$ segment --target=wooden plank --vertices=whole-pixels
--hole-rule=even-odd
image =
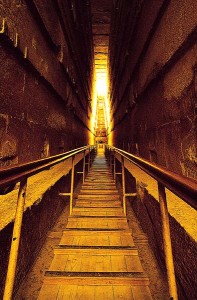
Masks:
[[[149,281],[143,270],[127,221],[122,210],[120,198],[113,179],[112,174],[109,170],[104,157],[99,157],[89,173],[79,195],[75,202],[73,213],[68,219],[67,226],[63,233],[60,243],[54,250],[55,255],[49,270],[46,274],[40,296],[39,300],[46,299],[88,299],[109,299],[148,300],[152,299],[148,287]]]
[[[112,245],[115,246],[122,246],[121,240],[121,236],[120,235],[116,236],[118,235],[114,236],[109,236],[109,243],[111,247]]]
[[[120,234],[119,232],[111,232],[108,234],[104,232],[95,232],[97,233],[91,232],[87,233],[87,231],[85,232],[76,232],[70,231],[72,232],[64,232],[64,233],[60,242],[60,244],[70,244],[77,245],[75,244],[88,245],[93,245],[98,246],[96,245],[123,246],[134,246],[134,243],[132,237],[130,233],[125,233],[125,232]],[[73,238],[73,235],[76,236],[77,240]]]
[[[90,189],[91,188],[103,188],[101,187],[108,188],[116,188],[114,181],[112,182],[108,182],[104,184],[106,185],[104,185],[100,183],[87,182],[85,181],[84,185],[83,183],[83,188],[87,188],[86,187]]]
[[[111,207],[112,205],[115,206],[116,202],[120,207],[121,202],[119,200],[115,199],[107,199],[107,200],[103,198],[104,199],[99,198],[95,199],[84,198],[84,199],[79,198],[77,199],[76,200],[76,207],[78,204],[85,203],[89,203],[100,204],[98,203],[103,204],[110,204]]]
[[[91,196],[96,195],[96,196],[98,195],[102,196],[107,195],[109,196],[114,195],[118,195],[119,197],[118,191],[114,190],[108,191],[110,190],[101,190],[103,191],[99,190],[93,189],[91,191],[86,189],[82,189],[80,193],[80,196],[84,195],[88,195],[88,198],[91,192]]]
[[[81,192],[77,199],[79,200],[82,199],[92,199],[92,198],[96,200],[101,199],[109,201],[110,200],[119,200],[120,198],[121,197],[117,194],[108,194],[106,195],[102,194],[104,195],[98,194],[99,195],[95,194],[91,193],[92,194],[83,194]]]
[[[69,255],[62,254],[64,255],[59,254],[58,256],[55,255],[50,266],[49,270],[65,271],[63,270],[65,270],[65,266],[67,262],[68,257]]]
[[[38,300],[52,300],[57,299],[57,297],[60,285],[58,284],[44,284],[42,287],[38,297]]]
[[[124,255],[118,255],[112,256],[111,254],[111,271],[114,272],[127,272],[127,268],[126,263],[124,257]]]
[[[145,286],[134,286],[132,287],[133,299],[136,300],[152,300],[152,298],[149,287]]]
[[[133,240],[133,236],[132,238],[131,234],[129,238],[126,236],[122,234],[121,235],[121,242],[122,246],[134,246],[135,245]]]
[[[114,229],[128,228],[128,225],[123,221],[115,221],[117,220],[111,221],[113,220],[107,221],[103,220],[101,221],[97,220],[97,223],[95,219],[95,221],[90,220],[89,222],[87,221],[82,221],[78,220],[80,221],[68,221],[67,226],[69,228],[93,228],[100,229],[102,228],[107,229],[105,228]]]
[[[141,266],[140,261],[138,255],[138,253],[137,248],[131,249],[115,249],[111,248],[107,249],[98,248],[100,249],[94,248],[83,248],[75,249],[69,248],[63,249],[59,248],[55,248],[54,250],[55,258],[57,254],[58,255],[69,255],[75,253],[76,256],[80,254],[81,256],[84,255],[89,255],[91,258],[91,255],[101,255],[122,256],[125,260],[124,256],[130,256],[132,257],[128,257],[127,260],[132,260],[131,265],[133,261],[134,261],[137,265],[138,261]],[[133,255],[135,258],[135,255],[138,259],[134,260]],[[61,259],[65,260],[64,258],[59,257],[59,259]],[[129,268],[130,264],[128,261],[128,266]]]
[[[90,286],[86,285],[86,286],[79,285],[77,291],[77,299],[75,300],[83,300],[94,299],[95,288],[94,286]]]
[[[96,230],[98,231],[81,230],[81,231],[70,229],[67,229],[63,230],[63,236],[65,236],[65,239],[67,235],[81,236],[85,235],[92,236],[90,235],[96,236],[94,235],[99,236],[99,235],[103,236],[103,234],[110,234],[110,236],[115,235],[119,235],[120,233],[120,231],[112,231],[108,230],[102,231]],[[129,229],[121,231],[121,235],[124,235],[130,237],[131,235],[131,231],[132,230]]]
[[[68,255],[68,258],[64,259],[63,255],[58,255],[56,254],[54,259],[53,266],[50,267],[50,271],[56,271],[77,272],[112,272],[111,268],[111,264],[110,255],[80,255],[72,254]],[[60,266],[59,262],[60,260],[61,264]],[[116,272],[118,271],[113,271]]]
[[[89,193],[93,191],[99,191],[103,192],[104,191],[106,192],[117,191],[117,190],[115,185],[111,186],[107,186],[107,185],[104,186],[96,184],[97,185],[85,186],[83,185],[81,189],[81,191],[88,191]]]
[[[105,299],[109,300],[113,300],[114,298],[113,291],[113,287],[111,286],[104,286],[106,287],[100,286],[96,286],[95,289],[95,295],[94,299],[97,300]]]
[[[91,258],[90,260],[88,256],[85,256],[83,260],[82,259],[81,268],[81,272],[84,272],[86,270],[94,270],[95,261],[95,257],[91,257]]]
[[[83,203],[91,203],[100,204],[98,203],[108,204],[109,202],[110,206],[111,207],[115,206],[116,203],[118,203],[119,207],[121,203],[120,200],[116,199],[97,199],[99,198],[95,199],[86,198],[80,199],[82,198],[77,198],[76,201],[76,206],[78,206],[78,204]]]
[[[74,207],[73,209],[73,213],[78,211],[83,212],[103,212],[118,213],[116,212],[122,213],[123,209],[122,211],[122,208],[82,208]]]
[[[134,300],[133,298],[132,289],[130,285],[124,286],[117,285],[113,285],[114,297],[114,299],[119,300]],[[142,299],[137,299],[140,300]]]
[[[78,286],[76,285],[71,285],[67,286],[63,285],[60,285],[60,288],[58,294],[57,300],[63,300],[70,299],[75,300],[79,299],[78,296],[78,292],[77,294],[78,288]]]
[[[143,274],[139,274],[141,275],[137,277],[135,273],[134,276],[126,277],[121,276],[117,277],[99,277],[75,276],[77,277],[71,276],[63,276],[65,277],[59,276],[54,276],[56,277],[49,276],[45,276],[44,280],[44,284],[54,284],[83,285],[101,285],[105,284],[108,285],[112,284],[115,285],[122,285],[143,286],[148,286],[149,284],[149,279]],[[142,299],[138,299],[136,300],[140,300]]]
[[[78,208],[89,207],[93,207],[97,208],[102,207],[111,207],[109,208],[113,207],[111,206],[121,208],[120,202],[118,201],[94,201],[85,200],[81,201],[76,201],[76,205]]]
[[[70,245],[84,245],[105,246],[134,246],[134,243],[131,237],[131,235],[127,235],[123,237],[121,233],[113,234],[105,234],[103,233],[99,235],[98,234],[90,235],[89,236],[86,232],[86,235],[67,236],[66,234],[63,235],[61,240],[60,243],[62,246],[63,244]]]
[[[118,218],[114,218],[106,217],[105,218],[99,217],[98,218],[92,217],[76,217],[76,218],[71,216],[71,217],[68,218],[68,223],[66,224],[77,223],[83,223],[90,222],[94,224],[94,223],[99,224],[104,224],[102,223],[108,224],[112,224],[113,227],[113,224],[125,224],[123,225],[128,226],[127,219],[123,217]]]
[[[78,272],[82,269],[81,268],[82,257],[78,255],[72,254],[71,253],[68,257],[68,258],[65,265],[64,270],[70,272]],[[58,260],[59,255],[55,255],[55,256]]]
[[[68,245],[77,245],[86,246],[90,245],[99,246],[108,246],[109,244],[109,242],[108,235],[99,235],[101,236],[93,235],[92,236],[86,235],[81,236],[77,235],[79,236],[70,236],[72,237],[71,239],[67,239],[67,236],[62,237],[60,244],[61,245],[65,244]]]
[[[139,256],[127,255],[124,256],[127,268],[127,271],[130,272],[143,272],[143,269],[140,261]]]
[[[114,184],[113,175],[110,174],[108,177],[106,174],[99,176],[95,174],[93,175],[92,176],[91,174],[87,176],[85,182],[104,182],[109,183],[113,182]]]
[[[88,180],[84,183],[88,184],[92,184],[90,185],[95,184],[106,185],[110,184],[114,184],[114,180],[112,179],[108,181],[101,180],[97,179],[91,179],[93,180]]]
[[[100,217],[98,216],[112,217],[110,216],[119,217],[124,217],[124,214],[120,212],[116,212],[98,211],[97,212],[91,211],[85,211],[81,210],[75,211],[73,209],[73,213],[72,217],[79,216],[84,216],[82,217],[89,216],[87,217],[95,216]]]
[[[75,237],[71,235],[66,235],[68,236],[63,235],[60,241],[60,244],[64,244],[65,243],[69,245],[70,244],[71,245],[76,243],[75,238]]]

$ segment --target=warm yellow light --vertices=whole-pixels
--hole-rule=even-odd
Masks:
[[[96,117],[97,100],[96,84],[96,82],[97,81],[93,80],[93,86],[92,101],[92,109],[91,124],[91,130],[94,134],[95,133],[96,123],[97,122]],[[92,135],[91,140],[91,144],[94,144],[94,138]]]
[[[110,108],[110,106],[108,94],[108,80],[107,71],[105,72],[95,72],[95,76],[92,101],[92,111],[91,126],[91,130],[95,133],[98,126],[98,117],[97,112],[98,114],[98,109],[103,109],[104,113],[102,122],[104,122],[105,126],[105,128],[109,134],[111,131]],[[110,145],[111,143],[111,133],[110,135]]]
[[[107,92],[107,84],[106,77],[98,77],[96,81],[96,87],[97,95],[100,96],[106,96]]]

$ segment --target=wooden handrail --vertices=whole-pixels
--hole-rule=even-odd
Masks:
[[[0,187],[4,187],[12,185],[20,181],[20,184],[18,194],[16,213],[14,223],[10,253],[7,273],[3,300],[11,300],[13,291],[18,255],[20,241],[22,222],[25,204],[27,184],[28,178],[29,177],[49,168],[67,159],[72,158],[71,175],[71,190],[69,194],[70,198],[70,213],[72,213],[73,197],[74,181],[74,177],[75,159],[76,155],[82,153],[83,155],[81,159],[83,159],[83,181],[85,174],[85,162],[86,150],[88,150],[89,157],[88,158],[88,169],[91,163],[90,155],[95,146],[85,146],[61,154],[38,160],[24,164],[21,164],[11,168],[2,170],[0,172]]]
[[[92,146],[84,146],[64,153],[38,160],[30,162],[24,164],[20,164],[16,166],[6,169],[4,169],[0,170],[0,187],[4,187],[18,182],[25,178],[29,177],[44,170],[46,170],[55,165],[73,156],[74,155],[89,149]]]
[[[180,175],[160,166],[138,156],[137,156],[115,147],[107,145],[107,148],[112,150],[119,154],[129,161],[136,165],[155,179],[160,183],[161,183],[168,189],[182,199],[188,204],[195,209],[197,209],[197,181],[193,179],[187,177],[183,175]]]
[[[125,186],[125,161],[131,162],[144,171],[157,181],[158,189],[158,194],[160,209],[160,214],[162,226],[163,245],[166,265],[170,299],[178,300],[178,296],[176,282],[173,254],[170,230],[170,225],[165,188],[167,188],[175,194],[184,200],[184,201],[195,209],[197,208],[197,181],[175,173],[170,171],[165,168],[155,164],[151,162],[140,157],[136,156],[118,148],[112,146],[106,145],[106,149],[108,153],[108,159],[110,167],[112,166],[111,162],[111,158],[114,158],[114,161],[112,169],[114,176],[114,181],[117,173],[116,170],[116,159],[121,162],[122,170],[122,180],[123,202],[124,213],[126,214],[126,197],[130,195],[126,193]],[[128,170],[132,175],[132,170]]]

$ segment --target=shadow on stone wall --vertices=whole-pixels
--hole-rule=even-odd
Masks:
[[[24,212],[19,252],[14,291],[14,295],[15,295],[19,287],[34,263],[45,241],[48,231],[51,229],[63,210],[69,203],[68,199],[59,196],[59,192],[68,192],[70,188],[70,175],[63,177],[49,190],[45,193],[41,201],[29,208]],[[13,227],[13,223],[9,223],[0,233],[0,243],[1,247],[0,258],[0,299],[3,299],[3,294],[10,248]],[[77,174],[75,176],[75,187],[79,182],[81,176]],[[83,168],[80,162],[76,167],[76,171]]]
[[[180,224],[174,218],[170,216],[171,240],[172,240],[173,254],[175,266],[175,270],[178,289],[179,299],[184,300],[196,299],[197,295],[197,283],[196,272],[194,269],[197,264],[197,247],[196,243],[188,234]],[[158,201],[153,198],[150,194],[148,194],[147,190],[144,188],[143,198],[139,197],[139,196],[133,199],[129,198],[133,210],[137,217],[144,231],[148,236],[150,245],[152,248],[160,266],[163,272],[166,272],[163,248],[162,235],[162,229],[160,215],[160,209]],[[131,180],[135,181],[134,178]]]

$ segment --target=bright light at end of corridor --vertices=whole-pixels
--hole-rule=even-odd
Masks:
[[[93,88],[92,105],[91,127],[92,132],[95,134],[98,126],[98,115],[99,109],[103,109],[103,117],[105,125],[104,125],[107,132],[107,133],[110,132],[111,127],[110,120],[110,107],[108,95],[108,79],[107,72],[96,72],[95,77]]]
[[[97,95],[100,96],[106,96],[107,94],[107,82],[106,77],[102,78],[98,78],[96,81],[96,87]]]

